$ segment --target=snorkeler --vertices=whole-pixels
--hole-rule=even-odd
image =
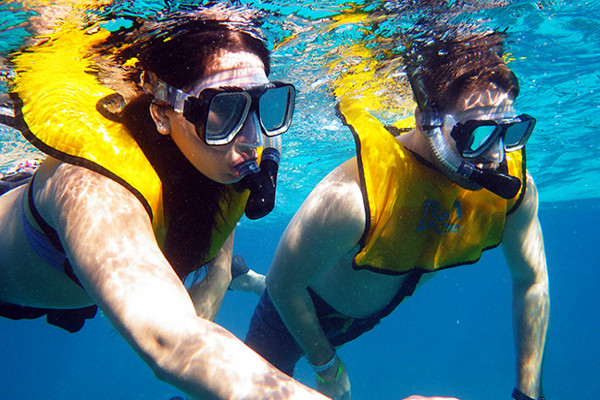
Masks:
[[[243,212],[256,219],[271,211],[279,154],[277,137],[290,127],[296,91],[291,84],[269,81],[269,52],[247,9],[216,6],[208,9],[172,13],[157,20],[135,19],[131,27],[109,32],[95,23],[84,29],[71,25],[68,18],[42,41],[13,57],[16,74],[11,91],[15,125],[33,144],[48,155],[32,176],[4,177],[20,184],[0,196],[0,315],[14,319],[46,317],[47,322],[75,333],[100,310],[160,378],[194,397],[208,399],[325,398],[272,367],[229,332],[212,322],[231,279],[230,268],[234,229]],[[206,277],[186,290],[182,280],[206,264]],[[116,81],[122,92],[106,84],[122,70],[124,79]]]
[[[525,165],[525,145],[535,126],[535,118],[515,112],[514,103],[519,91],[517,78],[502,60],[503,35],[492,33],[460,39],[432,40],[415,49],[416,62],[409,66],[408,74],[418,107],[415,113],[416,126],[410,132],[393,137],[379,121],[350,99],[341,98],[338,110],[343,121],[353,132],[357,145],[357,156],[337,167],[317,185],[290,222],[279,244],[266,278],[266,288],[253,316],[246,339],[247,344],[288,375],[293,376],[295,365],[303,355],[315,369],[317,389],[333,399],[350,399],[350,385],[347,368],[336,353],[336,347],[353,340],[373,328],[424,282],[441,269],[475,263],[486,250],[502,245],[513,280],[513,311],[517,357],[517,381],[512,395],[515,400],[542,399],[541,370],[549,311],[548,279],[542,234],[537,215],[538,203],[536,186]]]

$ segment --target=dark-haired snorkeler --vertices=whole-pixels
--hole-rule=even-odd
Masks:
[[[269,53],[258,32],[239,10],[218,6],[207,10],[167,15],[157,21],[135,20],[132,27],[111,33],[94,24],[83,31],[67,18],[33,47],[12,57],[16,73],[10,97],[14,106],[13,124],[37,147],[48,154],[31,179],[23,175],[4,178],[22,184],[0,196],[0,315],[14,319],[46,317],[48,322],[75,333],[100,310],[160,378],[198,399],[324,399],[323,395],[304,386],[277,370],[222,327],[212,323],[229,283],[234,227],[244,212],[257,218],[270,210],[261,208],[273,190],[263,184],[274,181],[278,154],[272,138],[289,128],[296,94],[292,85],[269,81]],[[121,69],[105,68],[112,62],[137,79],[143,69],[142,82],[137,86],[130,78],[118,82],[131,84],[119,94],[99,83]],[[186,290],[182,279],[207,264],[207,276]]]
[[[281,239],[266,278],[267,287],[254,313],[245,342],[291,377],[298,360],[304,355],[315,369],[318,390],[335,399],[350,399],[350,384],[346,367],[336,353],[336,347],[355,339],[378,324],[423,282],[441,269],[477,262],[484,251],[502,244],[513,281],[513,310],[517,359],[517,382],[512,395],[515,400],[541,399],[541,368],[549,311],[548,280],[542,234],[537,216],[538,202],[536,187],[525,166],[524,146],[535,125],[534,117],[515,112],[514,103],[519,90],[516,76],[503,61],[499,52],[503,42],[503,35],[492,33],[467,38],[427,42],[420,52],[421,61],[411,66],[408,73],[418,106],[415,113],[416,127],[410,132],[394,137],[372,115],[352,101],[340,100],[339,109],[342,119],[355,135],[358,156],[337,167],[317,185],[293,218]],[[424,398],[411,395],[411,400]]]

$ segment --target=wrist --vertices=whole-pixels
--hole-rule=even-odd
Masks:
[[[310,364],[315,372],[315,373],[320,374],[332,368],[335,364],[337,359],[338,359],[336,351],[334,350],[331,358],[327,363],[320,365],[316,365],[312,363],[310,363]]]
[[[322,370],[318,373],[315,369],[316,375],[316,379],[321,383],[325,384],[329,384],[333,383],[338,380],[342,373],[344,368],[341,359],[334,354],[333,360],[333,364],[326,369]]]
[[[545,400],[543,396],[544,395],[540,395],[537,399],[530,397],[522,392],[517,388],[513,388],[512,396],[513,400]]]

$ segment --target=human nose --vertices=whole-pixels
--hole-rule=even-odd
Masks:
[[[504,136],[499,134],[499,137],[491,144],[486,152],[482,154],[483,158],[491,162],[497,163],[501,163],[504,159],[505,155],[504,140]]]
[[[254,111],[249,113],[244,124],[234,141],[235,146],[238,151],[243,152],[256,149],[258,147],[262,146],[262,133],[258,117]]]

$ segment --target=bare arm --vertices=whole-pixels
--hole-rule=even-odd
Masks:
[[[234,233],[234,231],[225,242],[215,258],[206,265],[206,276],[200,281],[195,283],[190,287],[189,292],[195,307],[198,316],[214,321],[219,310],[228,287],[231,281],[231,268]]]
[[[326,177],[313,191],[289,224],[280,242],[267,277],[267,287],[274,303],[288,329],[294,336],[305,352],[308,360],[314,365],[323,365],[333,358],[334,350],[321,327],[312,301],[307,291],[307,287],[338,259],[355,247],[364,229],[365,219],[362,196],[355,175],[356,163],[341,166]],[[332,369],[335,377],[337,363]]]
[[[62,164],[35,196],[40,205],[40,211],[57,230],[75,270],[87,291],[120,333],[149,365],[158,377],[195,397],[210,399],[324,398],[276,370],[222,327],[196,316],[196,311],[188,293],[157,246],[148,216],[139,201],[122,186],[102,176],[82,168]]]
[[[542,233],[537,214],[538,206],[537,189],[532,179],[528,174],[527,191],[523,202],[515,212],[507,218],[503,242],[503,248],[513,279],[513,319],[517,361],[517,388],[523,393],[536,400],[540,396],[541,386],[542,361],[543,357],[549,313],[549,301],[548,278]]]

